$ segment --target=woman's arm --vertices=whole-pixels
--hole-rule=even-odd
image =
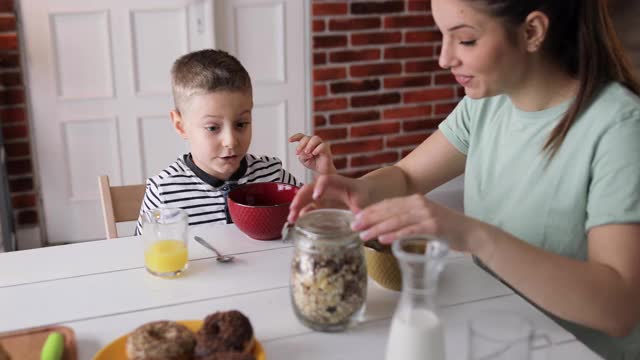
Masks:
[[[600,330],[612,336],[627,336],[640,321],[640,224],[604,225],[592,228],[588,235],[588,261],[578,261],[549,252],[531,245],[495,227],[485,224],[477,227],[466,236],[475,239],[469,244],[473,253],[493,271],[529,299],[556,316]]]
[[[379,169],[367,174],[361,178],[369,193],[370,204],[388,198],[416,193],[424,194],[463,173],[465,168],[466,156],[449,143],[441,131],[437,130],[407,156],[394,165]]]
[[[387,199],[368,207],[357,214],[352,226],[364,241],[377,238],[384,243],[390,243],[401,237],[416,234],[430,234],[447,239],[453,249],[471,252],[500,277],[529,299],[556,316],[600,330],[613,336],[625,336],[637,325],[640,319],[640,224],[612,225],[603,225],[592,228],[588,235],[588,261],[582,261],[571,259],[536,247],[492,225],[485,223],[433,202],[418,194],[410,196]]]
[[[320,175],[314,183],[304,185],[297,193],[290,206],[288,222],[293,223],[302,214],[319,206],[325,206],[340,207],[345,205],[353,211],[358,212],[365,207],[383,200],[389,198],[418,193],[422,196],[427,192],[464,172],[466,156],[449,143],[442,133],[438,130],[430,136],[411,153],[395,165],[382,168],[367,174],[359,179],[352,179],[337,175]]]

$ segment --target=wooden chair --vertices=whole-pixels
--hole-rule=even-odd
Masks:
[[[105,174],[99,177],[99,185],[102,209],[107,239],[118,237],[116,223],[128,221],[137,221],[146,189],[146,185],[144,184],[121,186],[110,186],[109,179]]]

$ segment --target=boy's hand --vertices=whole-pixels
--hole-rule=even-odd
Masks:
[[[306,167],[319,174],[323,174],[328,175],[338,173],[334,165],[329,145],[323,142],[321,138],[317,136],[310,136],[300,133],[296,133],[289,138],[289,143],[298,142],[298,145],[296,149],[296,154],[300,162]]]

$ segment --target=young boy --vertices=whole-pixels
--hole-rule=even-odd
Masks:
[[[252,155],[247,153],[251,140],[252,109],[253,105],[251,80],[248,73],[238,60],[224,51],[209,49],[186,54],[175,61],[171,71],[172,85],[175,107],[170,114],[173,125],[177,133],[189,142],[190,153],[182,155],[175,162],[155,176],[147,180],[147,188],[141,208],[141,215],[151,209],[165,207],[179,207],[188,212],[190,225],[210,223],[232,223],[226,205],[227,193],[237,185],[255,182],[283,182],[298,186],[302,185],[295,177],[284,169],[280,160],[274,157]],[[289,137],[289,142],[299,142],[296,152],[299,159],[306,167],[320,174],[331,174],[336,172],[329,147],[317,136],[310,137],[299,133]],[[136,227],[136,235],[142,234],[141,216]]]

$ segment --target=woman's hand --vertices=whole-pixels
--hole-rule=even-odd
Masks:
[[[359,232],[363,241],[377,238],[380,242],[388,244],[404,236],[420,234],[430,234],[448,241],[451,247],[456,250],[473,252],[477,244],[473,243],[471,234],[477,226],[491,226],[468,217],[461,213],[438,204],[418,194],[387,199],[367,207],[356,214],[356,220],[352,225],[352,229]]]
[[[315,182],[304,185],[297,193],[290,206],[290,211],[288,219],[289,224],[295,222],[298,217],[311,210],[322,207],[347,208],[356,213],[363,207],[369,203],[369,195],[364,181],[360,179],[355,179],[349,178],[339,175],[320,175]]]

